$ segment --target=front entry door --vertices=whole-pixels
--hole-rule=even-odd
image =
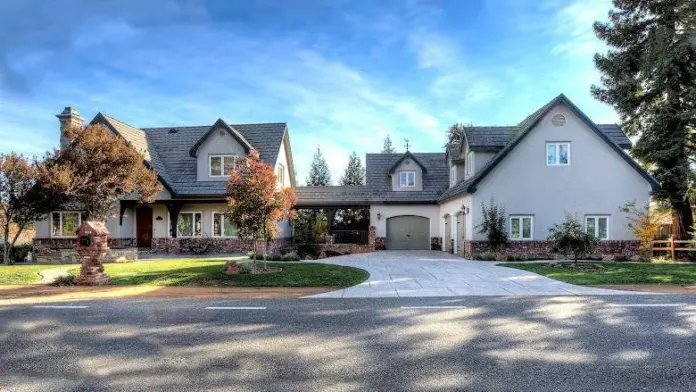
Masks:
[[[142,206],[137,209],[136,215],[137,227],[136,225],[137,247],[151,247],[152,238],[153,230],[153,212],[152,208],[146,206]]]

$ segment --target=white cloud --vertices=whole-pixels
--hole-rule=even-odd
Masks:
[[[605,44],[595,36],[593,29],[593,23],[598,20],[605,20],[612,6],[610,0],[576,0],[557,10],[549,31],[552,34],[558,37],[558,42],[552,47],[552,54],[560,55],[565,54],[578,57],[589,57],[605,48]]]

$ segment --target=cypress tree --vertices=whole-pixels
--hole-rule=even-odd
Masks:
[[[306,181],[307,186],[327,186],[332,184],[331,174],[329,168],[319,146],[317,148],[313,156],[313,160],[311,164],[310,171]]]
[[[339,181],[339,185],[346,186],[365,185],[365,170],[361,162],[356,153],[357,152],[352,152],[349,158],[349,162],[343,177]]]
[[[395,148],[393,146],[392,141],[389,135],[388,134],[384,140],[384,141],[382,153],[395,153],[397,152]]]
[[[596,99],[612,105],[620,117],[622,127],[627,134],[638,137],[631,154],[644,164],[662,185],[662,189],[654,196],[670,205],[673,217],[673,233],[676,239],[687,238],[694,222],[688,196],[688,179],[694,151],[696,120],[696,2],[692,0],[668,0],[656,1],[634,0],[613,0],[614,9],[609,12],[609,20],[605,22],[599,21],[594,23],[594,33],[610,47],[607,53],[594,55],[595,66],[602,72],[601,86],[592,86],[592,94]]]

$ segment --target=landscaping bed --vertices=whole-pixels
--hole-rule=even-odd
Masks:
[[[549,263],[530,263],[526,264],[514,263],[499,264],[500,266],[529,271],[557,280],[578,285],[622,285],[645,284],[696,284],[696,264],[659,263],[651,262],[608,262],[604,263],[580,262],[576,267],[566,263],[556,265]]]

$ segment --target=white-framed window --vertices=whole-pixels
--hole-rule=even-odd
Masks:
[[[456,183],[456,166],[452,165],[450,169],[450,185],[455,185]]]
[[[585,217],[585,229],[587,233],[591,233],[595,235],[598,239],[603,240],[608,240],[610,236],[609,237],[610,227],[610,216],[606,215],[589,215]]]
[[[213,225],[212,229],[213,237],[218,237],[237,238],[237,229],[230,218],[223,213],[219,212],[212,212],[212,219]]]
[[[547,166],[566,166],[570,165],[570,142],[547,142],[546,145],[546,160]]]
[[[200,237],[202,234],[202,212],[181,212],[178,219],[177,224],[177,237]]]
[[[510,232],[509,230],[511,240],[533,240],[533,226],[534,220],[532,215],[510,215],[509,219],[510,225]]]
[[[415,187],[415,171],[403,171],[399,172],[399,186],[402,187]]]
[[[82,213],[74,211],[58,211],[51,213],[51,237],[56,238],[76,238],[76,229],[80,226],[82,219]]]
[[[284,177],[285,169],[283,165],[282,164],[278,164],[277,171],[277,180],[281,187],[284,187]]]
[[[225,177],[230,176],[233,171],[235,170],[237,157],[236,155],[209,155],[209,177]]]
[[[470,175],[471,174],[473,174],[474,170],[474,153],[473,151],[469,151],[467,155],[466,166],[466,173]]]

